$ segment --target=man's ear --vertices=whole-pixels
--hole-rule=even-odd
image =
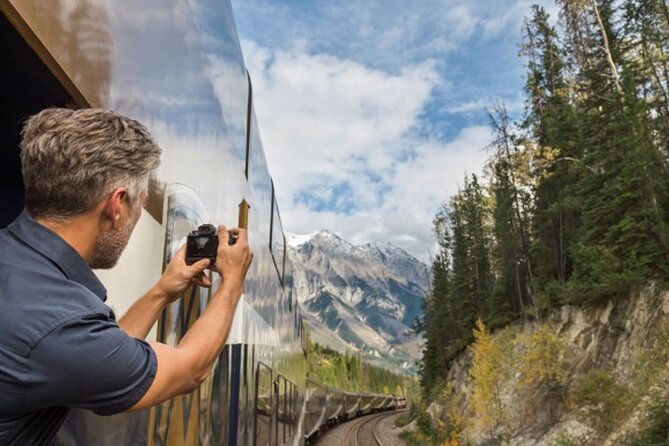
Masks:
[[[128,210],[123,207],[127,207],[128,191],[127,187],[118,187],[108,196],[104,204],[103,213],[104,218],[110,229],[114,228],[121,223],[122,219]]]

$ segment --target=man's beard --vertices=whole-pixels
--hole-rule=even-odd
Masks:
[[[89,264],[92,269],[109,269],[115,266],[127,244],[134,227],[133,222],[129,219],[123,227],[116,231],[111,231],[104,233],[97,239],[92,252]]]

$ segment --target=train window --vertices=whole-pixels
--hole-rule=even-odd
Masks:
[[[295,410],[295,385],[292,383],[290,383],[288,396],[289,398],[288,404],[289,422],[289,436],[293,435],[295,428],[296,415]]]
[[[300,415],[298,403],[298,398],[297,385],[293,384],[293,406],[292,404],[293,412],[293,422],[291,425],[292,427],[291,434],[294,434],[297,429],[298,419]]]
[[[253,90],[252,83],[249,74],[247,70],[248,91],[247,102],[247,111],[246,144],[245,167],[245,175],[248,181],[249,177],[249,159],[251,143],[251,125],[253,109]]]
[[[281,422],[279,417],[281,408],[280,391],[280,382],[277,378],[272,384],[273,388],[274,400],[276,403],[272,408],[271,427],[272,425],[271,431],[273,440],[271,445],[279,445],[279,423]]]
[[[282,230],[281,234],[282,254],[283,259],[281,267],[281,275],[282,281],[285,286],[285,278],[287,257],[286,252],[286,246],[287,246],[285,234],[284,234]],[[278,210],[277,208],[277,212],[278,214]]]
[[[287,251],[287,244],[284,237],[284,245],[286,252],[284,256],[284,271],[283,275],[284,281],[284,287],[287,292],[287,297],[288,311],[293,312],[297,304],[294,301],[295,296],[293,292],[293,271],[291,262],[288,258]]]
[[[284,237],[282,224],[274,191],[274,187],[272,183],[272,212],[270,228],[270,249],[273,261],[282,286],[284,285],[284,266],[286,250],[285,235]]]
[[[286,442],[285,434],[287,414],[286,411],[286,390],[287,380],[282,376],[278,374],[275,384],[275,390],[277,402],[277,428],[275,432],[275,444],[282,444]]]
[[[255,380],[255,402],[254,431],[253,446],[264,445],[270,444],[273,400],[274,389],[272,375],[272,368],[259,361],[256,371]]]
[[[0,50],[3,60],[0,78],[0,200],[0,228],[7,226],[22,211],[24,204],[24,191],[20,165],[19,153],[20,133],[23,121],[28,117],[49,106],[73,107],[73,98],[6,17],[12,5],[3,3],[0,14]]]
[[[295,410],[296,390],[295,384],[281,375],[277,375],[275,382],[275,395],[277,403],[276,409],[277,427],[275,431],[275,444],[286,444],[289,440],[294,431],[294,425],[297,418],[297,414]]]
[[[257,120],[251,103],[249,130],[249,134],[248,153],[247,157],[246,170],[249,186],[251,191],[256,212],[260,221],[269,221],[271,217],[272,193],[272,186],[271,177],[269,176],[267,164],[259,131]],[[265,234],[269,235],[269,230]]]
[[[228,438],[228,425],[227,420],[229,419],[231,410],[235,410],[229,404],[231,388],[230,383],[231,367],[235,365],[231,358],[230,345],[225,345],[212,372],[213,378],[211,388],[203,387],[200,391],[201,414],[209,412],[209,419],[200,421],[200,431],[204,432],[206,426],[210,426],[212,439],[212,443],[217,444],[224,444]],[[213,392],[208,402],[207,395],[209,392]]]
[[[229,426],[230,430],[228,440],[228,444],[235,444],[238,436],[240,409],[240,395],[242,364],[242,348],[241,344],[235,344],[229,347],[231,351],[230,366],[230,373],[229,388],[226,393],[230,397],[225,401],[229,401],[229,407],[232,409],[229,411]],[[228,417],[223,417],[218,420],[224,420]]]

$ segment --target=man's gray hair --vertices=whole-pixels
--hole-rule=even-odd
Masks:
[[[32,217],[61,219],[78,215],[88,211],[117,187],[128,187],[131,203],[133,203],[146,185],[149,172],[158,167],[161,150],[155,142],[146,127],[134,120],[110,111],[99,109],[74,110],[59,108],[49,108],[29,118],[22,129],[21,159],[26,199],[26,209]]]

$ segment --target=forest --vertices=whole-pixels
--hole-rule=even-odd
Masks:
[[[452,360],[472,343],[478,319],[489,329],[500,329],[517,320],[541,318],[562,305],[584,307],[600,305],[611,299],[626,299],[631,292],[652,283],[667,282],[669,263],[669,8],[664,0],[557,0],[560,16],[552,19],[542,7],[534,6],[525,21],[519,56],[526,60],[525,111],[521,117],[512,119],[502,103],[487,112],[494,137],[483,176],[466,175],[457,194],[441,207],[434,219],[434,232],[440,248],[432,263],[433,284],[424,304],[424,315],[413,326],[426,340],[420,372],[421,383],[425,396],[443,387],[444,374]]]
[[[406,375],[392,372],[383,367],[375,366],[361,359],[360,353],[341,353],[328,347],[319,345],[308,340],[307,356],[309,364],[309,375],[320,382],[329,386],[354,392],[386,394],[387,395],[404,396],[415,387],[415,379]]]

